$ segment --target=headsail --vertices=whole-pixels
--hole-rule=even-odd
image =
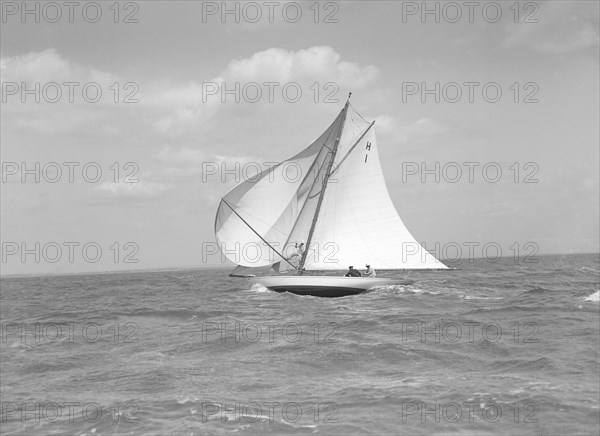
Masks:
[[[306,233],[303,240],[294,241],[290,236],[298,221],[300,215],[309,213],[315,193],[323,179],[329,152],[335,141],[343,115],[343,110],[327,130],[311,145],[293,157],[260,173],[236,186],[223,197],[218,209],[215,222],[215,234],[221,249],[228,259],[239,265],[249,267],[260,267],[283,261],[292,254],[291,249],[295,242],[306,242]]]
[[[417,243],[399,217],[389,196],[381,170],[373,124],[365,120],[347,103],[333,123],[313,144],[295,156],[234,187],[221,201],[215,221],[215,234],[223,252],[232,261],[244,267],[261,267],[280,262],[280,270],[291,269],[298,266],[301,256],[294,255],[294,244],[310,240],[304,265],[307,270],[335,270],[346,269],[348,265],[362,265],[368,263],[379,269],[438,269],[447,267]],[[295,176],[291,177],[288,169],[293,169]]]

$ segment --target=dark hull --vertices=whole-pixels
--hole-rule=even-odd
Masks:
[[[328,286],[319,287],[311,286],[283,286],[279,287],[269,287],[270,290],[277,292],[288,292],[299,295],[306,295],[331,298],[340,297],[359,294],[365,291],[364,289],[350,288],[345,288],[341,287],[337,288],[333,288]]]
[[[268,276],[251,279],[254,283],[259,284],[273,291],[280,292],[289,292],[300,295],[309,295],[323,297],[339,297],[358,294],[372,288],[377,287],[393,285],[403,285],[412,284],[413,281],[385,278],[349,277],[339,276]]]

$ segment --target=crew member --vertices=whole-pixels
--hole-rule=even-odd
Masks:
[[[367,271],[365,273],[365,277],[376,277],[376,273],[374,269],[368,264],[366,264]]]
[[[349,266],[349,270],[345,276],[346,277],[361,277],[361,273],[352,266]]]

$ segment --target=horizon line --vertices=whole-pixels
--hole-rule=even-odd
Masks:
[[[158,267],[134,269],[114,270],[90,271],[73,272],[47,273],[28,273],[0,274],[0,279],[9,278],[40,277],[49,277],[79,275],[93,275],[116,274],[138,273],[167,271],[188,270],[217,269],[228,269],[235,268],[236,264],[226,265],[215,264],[217,265],[195,265],[164,267]],[[596,252],[564,253],[553,253],[537,254],[532,258],[552,256],[590,255],[600,255],[600,251]],[[464,260],[468,260],[468,258],[449,261],[441,258],[440,262],[455,262]],[[503,256],[497,259],[511,258],[515,256]],[[486,258],[480,257],[476,257],[472,260],[480,260]],[[405,271],[410,271],[415,269],[405,269]],[[381,269],[383,272],[385,269]]]

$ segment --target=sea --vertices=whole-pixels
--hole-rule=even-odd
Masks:
[[[377,288],[355,296],[324,298],[271,292],[244,279],[228,277],[228,270],[217,268],[2,278],[0,299],[2,328],[0,378],[1,435],[379,435],[594,435],[600,434],[599,328],[599,254],[578,254],[516,259],[458,261],[450,271],[382,272],[378,275],[414,279],[413,285]]]

